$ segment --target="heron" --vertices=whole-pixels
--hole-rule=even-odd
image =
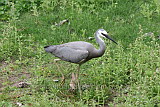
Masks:
[[[78,41],[70,42],[58,45],[52,45],[46,46],[44,47],[45,51],[52,54],[56,57],[57,57],[62,60],[73,63],[80,65],[78,67],[78,71],[76,75],[76,76],[72,72],[72,79],[70,83],[70,88],[72,84],[76,79],[77,81],[79,76],[80,66],[84,63],[92,59],[93,58],[101,57],[104,53],[106,49],[106,45],[102,38],[107,38],[113,42],[117,44],[119,44],[114,40],[112,39],[104,29],[98,29],[95,33],[95,37],[97,44],[98,42],[99,48],[100,49],[97,49],[90,43],[82,41]],[[78,83],[78,87],[80,90],[79,82],[78,80]],[[77,77],[75,78],[73,77]]]

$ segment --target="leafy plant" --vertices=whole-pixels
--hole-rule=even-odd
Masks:
[[[49,107],[58,106],[63,106],[67,107],[74,106],[84,107],[91,106],[115,106],[119,107],[124,106],[160,106],[160,89],[159,85],[160,77],[160,52],[160,46],[158,36],[160,32],[159,15],[159,5],[157,0],[152,1],[120,0],[40,0],[13,0],[15,1],[0,0],[2,5],[0,10],[2,14],[0,26],[0,102],[0,106],[17,106],[17,102],[22,104],[24,106],[45,106]],[[43,47],[47,45],[54,45],[74,41],[86,41],[91,43],[98,48],[95,39],[89,41],[88,37],[93,36],[95,31],[100,28],[103,28],[110,32],[109,35],[117,41],[119,45],[116,45],[105,39],[106,47],[106,52],[102,57],[93,59],[89,61],[81,66],[80,79],[82,90],[82,94],[81,98],[78,91],[72,92],[69,91],[69,85],[71,72],[76,72],[76,65],[61,61],[55,63],[53,55],[46,54]],[[31,83],[30,87],[26,88],[12,87],[20,81],[26,81]],[[60,86],[61,75],[60,71],[66,76],[66,81],[64,85]],[[66,19],[70,21],[60,26],[54,24]]]

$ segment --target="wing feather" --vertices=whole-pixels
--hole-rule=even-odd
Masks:
[[[65,45],[61,46],[55,47],[57,48],[53,51],[51,53],[57,57],[65,61],[76,63],[78,63],[87,58],[89,54],[87,50],[83,50],[77,49],[67,46],[63,46]]]

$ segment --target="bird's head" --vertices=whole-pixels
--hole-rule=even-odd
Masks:
[[[99,37],[107,38],[113,42],[117,44],[119,44],[115,41],[109,36],[108,35],[107,31],[106,31],[103,29],[98,29],[96,33],[96,35],[101,36]]]

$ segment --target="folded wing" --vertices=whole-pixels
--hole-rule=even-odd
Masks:
[[[74,63],[79,63],[87,58],[89,54],[87,50],[83,50],[74,48],[72,47],[66,46],[62,45],[64,46],[60,45],[54,45],[50,46],[47,46],[45,49],[46,51],[51,53],[55,56],[65,61],[71,62]]]

